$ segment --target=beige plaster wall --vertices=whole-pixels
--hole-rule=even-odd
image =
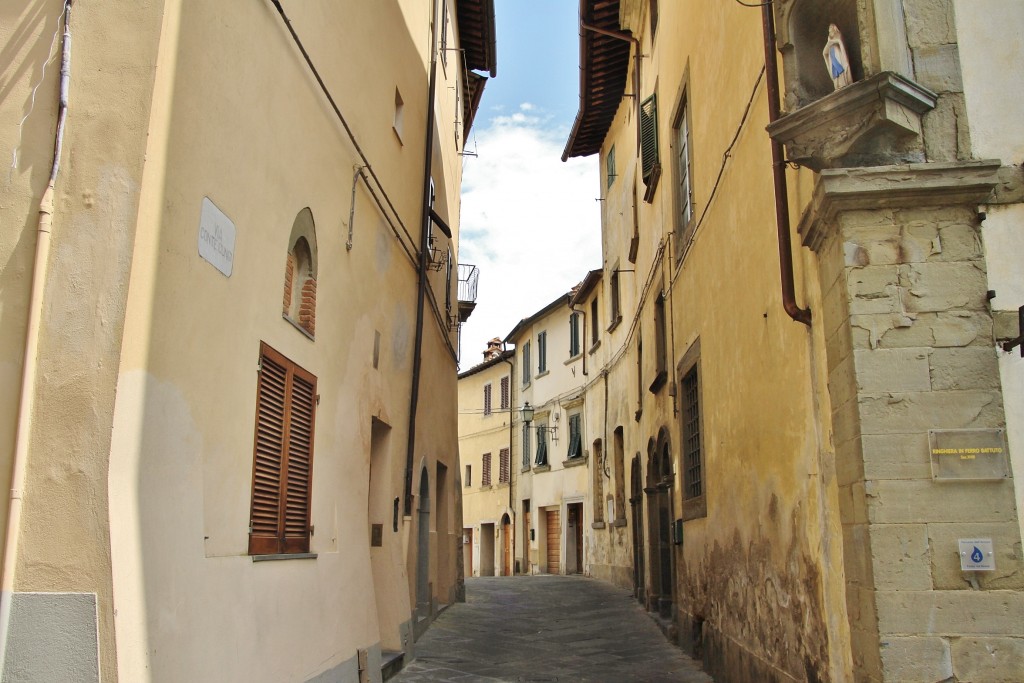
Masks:
[[[352,251],[346,250],[352,170],[360,161],[269,4],[231,3],[178,9],[167,17],[168,50],[158,75],[161,108],[153,118],[149,150],[165,163],[146,176],[143,190],[145,235],[137,248],[111,458],[112,551],[118,600],[119,666],[125,680],[301,680],[344,664],[361,648],[410,646],[401,629],[415,603],[417,516],[401,521],[398,534],[386,522],[384,548],[370,549],[368,507],[372,417],[391,427],[387,499],[403,496],[410,382],[416,325],[414,267],[363,185],[357,189]],[[289,8],[294,23],[399,214],[391,220],[404,241],[418,244],[425,102],[414,94],[425,92],[424,39],[394,29],[407,23],[396,3],[344,9],[320,3]],[[317,376],[319,395],[312,495],[313,559],[255,563],[246,555],[256,374],[261,339]],[[457,444],[454,426],[455,376],[448,325],[439,327],[428,304],[425,324],[421,397],[415,448],[413,490],[417,496],[424,466],[431,489],[429,570],[435,599],[448,602],[456,582]],[[285,256],[292,221],[304,206],[313,211],[319,256],[316,341],[309,340],[280,315]],[[237,236],[233,275],[228,279],[196,255],[199,206],[207,196],[235,222]],[[435,164],[439,206],[448,211],[459,181],[444,144]],[[392,130],[395,85],[405,96],[406,135],[400,143]],[[448,465],[446,517],[438,529],[437,462]],[[368,47],[386,41],[393,47],[383,61]],[[361,92],[358,108],[339,95]],[[378,365],[373,367],[375,335],[380,334]],[[338,28],[359,40],[337,40]],[[275,83],[272,97],[262,84]]]

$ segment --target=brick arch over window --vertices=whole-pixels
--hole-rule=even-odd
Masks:
[[[314,219],[311,211],[308,207],[301,210],[296,217],[289,237],[283,296],[283,316],[312,337],[315,333],[315,318],[318,258]]]

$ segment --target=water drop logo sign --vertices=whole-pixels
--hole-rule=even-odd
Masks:
[[[982,551],[976,546],[974,546],[973,551],[970,556],[973,563],[981,563],[984,558]]]

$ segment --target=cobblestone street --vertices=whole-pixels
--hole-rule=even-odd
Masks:
[[[401,683],[418,683],[429,681],[489,682],[494,681],[547,683],[584,681],[713,683],[711,678],[701,671],[699,664],[668,642],[659,629],[627,592],[591,578],[558,576],[473,578],[466,581],[467,603],[453,605],[436,620],[416,645],[417,658],[392,680]]]

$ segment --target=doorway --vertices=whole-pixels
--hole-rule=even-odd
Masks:
[[[645,572],[644,539],[642,466],[640,453],[637,453],[632,461],[631,468],[631,496],[629,500],[631,509],[632,527],[633,582],[635,598],[642,603],[645,601]]]
[[[468,576],[474,576],[473,557],[473,527],[468,527],[463,529],[463,562],[464,570]]]
[[[418,617],[423,618],[428,617],[431,611],[430,568],[430,488],[428,471],[425,466],[421,471],[421,478],[419,490],[418,526],[417,535],[417,575],[416,590]]]
[[[502,518],[501,537],[502,535],[502,555],[501,576],[512,576],[512,551],[513,547],[512,538],[512,527],[509,516],[506,512]]]
[[[495,523],[481,523],[480,528],[480,576],[495,576]]]
[[[582,574],[584,566],[583,545],[583,503],[569,503],[567,507],[566,542],[566,574]]]
[[[560,547],[561,535],[560,512],[558,507],[544,508],[545,516],[545,527],[546,573],[551,574],[561,574],[561,560]]]

